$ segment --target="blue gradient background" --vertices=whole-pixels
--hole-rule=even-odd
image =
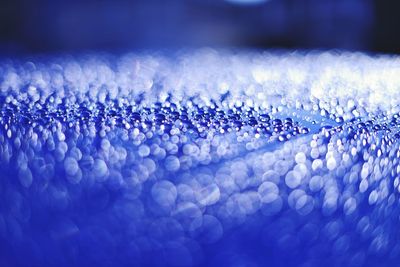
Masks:
[[[399,43],[396,27],[400,23],[395,11],[399,4],[393,4],[389,1],[357,0],[280,0],[258,1],[245,0],[237,1],[213,0],[138,0],[134,1],[122,0],[84,0],[80,1],[46,0],[30,1],[22,0],[0,2],[0,45],[2,52],[21,53],[60,51],[80,51],[84,49],[115,50],[175,48],[203,46],[230,46],[268,48],[274,47],[283,48],[330,48],[395,52]]]

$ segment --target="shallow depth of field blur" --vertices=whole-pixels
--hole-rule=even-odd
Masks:
[[[0,50],[2,54],[29,53],[37,53],[53,51],[109,50],[156,49],[206,46],[223,47],[279,48],[300,49],[339,49],[381,52],[399,52],[400,36],[397,32],[400,24],[400,18],[397,14],[400,4],[394,1],[364,0],[180,0],[137,0],[133,1],[123,0],[112,1],[108,0],[58,1],[44,0],[33,1],[23,0],[7,0],[0,3]]]
[[[399,3],[381,0],[128,0],[8,0],[0,2],[0,267],[141,266],[235,266],[240,267],[393,266],[400,261],[399,227],[400,201],[400,59],[400,28]]]

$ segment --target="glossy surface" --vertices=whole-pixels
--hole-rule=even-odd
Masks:
[[[31,62],[5,61],[1,63],[0,106],[0,222],[1,266],[322,266],[393,266],[400,260],[399,233],[399,111],[398,104],[400,70],[397,58],[370,57],[360,54],[281,54],[200,50],[172,56],[132,54],[122,56],[92,55],[77,57],[35,59]]]

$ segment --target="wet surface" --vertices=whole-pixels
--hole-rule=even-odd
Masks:
[[[359,54],[309,54],[229,53],[225,51],[202,50],[173,57],[131,54],[122,56],[92,55],[77,57],[36,59],[31,62],[5,61],[1,64],[0,125],[0,255],[2,266],[321,266],[393,266],[400,259],[399,234],[399,119],[396,59],[387,57],[369,57]]]

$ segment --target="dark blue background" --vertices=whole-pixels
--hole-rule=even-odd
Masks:
[[[0,50],[4,53],[31,53],[52,51],[114,50],[173,48],[205,46],[226,47],[245,47],[268,48],[272,47],[291,48],[331,48],[385,52],[399,52],[400,38],[399,32],[400,18],[397,14],[400,6],[393,1],[381,0],[268,0],[258,4],[235,4],[226,0],[138,0],[134,1],[120,0],[40,0],[36,1],[24,0],[8,0],[0,2]]]

